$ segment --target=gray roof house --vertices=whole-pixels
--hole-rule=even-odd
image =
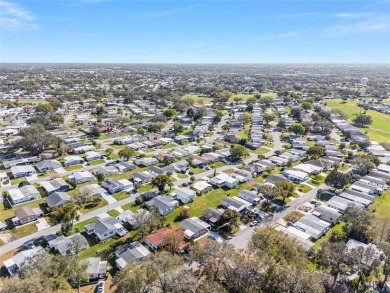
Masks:
[[[18,165],[16,166],[11,167],[11,172],[14,178],[17,178],[26,176],[30,176],[37,173],[34,167],[30,165]]]
[[[253,205],[249,202],[238,197],[226,197],[222,199],[221,204],[224,208],[228,208],[234,210],[238,212],[242,212],[244,210],[252,206]]]
[[[102,261],[100,257],[91,257],[80,261],[82,264],[86,264],[87,266],[86,271],[90,278],[90,281],[95,281],[99,279],[103,279],[106,277],[107,271],[107,261]]]
[[[257,192],[250,191],[243,189],[239,191],[238,196],[240,198],[255,205],[259,204],[260,200],[261,200],[261,196],[256,193]]]
[[[303,217],[297,222],[295,224],[295,228],[296,228],[308,234],[314,239],[316,240],[323,236],[328,230],[331,224],[322,220],[311,214],[308,214]]]
[[[46,197],[46,203],[49,208],[58,207],[64,204],[69,203],[71,202],[71,198],[68,193],[64,192],[55,192]]]
[[[48,244],[49,248],[57,251],[62,255],[73,255],[81,251],[86,249],[88,247],[88,243],[85,237],[79,233],[66,237],[62,235],[55,239],[48,241]]]
[[[61,163],[56,160],[44,160],[36,164],[37,169],[41,172],[43,172],[53,170],[58,168],[62,168],[62,167]]]
[[[183,230],[186,237],[186,238],[190,240],[195,239],[207,233],[208,233],[208,229],[210,228],[210,225],[196,217],[191,217],[191,218],[183,220],[180,224],[181,225],[181,229]]]
[[[42,188],[45,190],[48,195],[52,194],[53,192],[62,191],[67,191],[69,188],[69,184],[66,182],[61,178],[58,178],[50,181],[44,182],[41,183]]]
[[[98,184],[94,183],[96,184],[91,184],[80,187],[80,192],[83,193],[85,192],[86,193],[89,195],[94,196],[100,196],[107,193],[107,191]]]
[[[78,184],[85,183],[96,179],[94,175],[87,171],[81,171],[73,173],[73,175],[68,176],[68,180],[71,182],[75,182]]]
[[[218,223],[219,219],[223,212],[220,210],[213,208],[208,208],[204,210],[202,214],[202,219],[214,225]]]
[[[338,223],[341,219],[342,215],[337,209],[332,208],[328,206],[323,206],[325,205],[321,206],[320,206],[314,209],[313,214],[322,220],[323,220],[329,223],[334,224]]]
[[[36,187],[33,185],[26,185],[19,188],[7,190],[9,195],[8,197],[12,205],[20,204],[21,203],[35,199],[39,198],[40,194]]]
[[[119,269],[123,269],[126,265],[132,262],[141,262],[144,258],[149,256],[152,253],[147,249],[140,243],[136,241],[136,242],[129,243],[122,246],[117,249],[115,253],[116,259],[116,264]]]
[[[142,172],[137,172],[133,174],[133,181],[136,183],[140,184],[144,184],[148,183],[152,180],[154,176],[150,173],[146,171],[140,171]]]
[[[171,196],[158,196],[146,202],[145,203],[145,204],[148,208],[153,207],[162,215],[165,216],[173,212],[175,208],[179,205],[178,201],[173,199]]]
[[[24,265],[27,259],[32,258],[40,254],[45,253],[45,250],[40,246],[38,246],[32,249],[22,251],[16,254],[9,259],[5,260],[3,263],[8,273],[12,276],[14,276],[18,271],[20,267]]]
[[[124,236],[128,231],[124,228],[119,220],[110,216],[105,218],[100,218],[85,226],[84,229],[88,235],[95,237],[96,240],[101,241],[105,240],[114,236],[118,234],[120,236]]]
[[[196,195],[196,193],[194,190],[184,187],[182,188],[176,188],[173,193],[176,197],[178,199],[183,203],[185,204],[193,201]]]

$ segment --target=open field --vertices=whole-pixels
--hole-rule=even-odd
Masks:
[[[367,135],[373,140],[379,142],[385,142],[390,140],[390,128],[389,126],[390,116],[386,114],[377,112],[372,110],[367,110],[366,113],[372,117],[373,121],[371,125],[367,128],[360,128],[363,133],[367,132]],[[361,113],[365,110],[357,106],[357,101],[348,101],[345,103],[340,103],[342,102],[339,98],[334,100],[327,100],[326,102],[327,106],[333,109],[338,109],[344,112],[349,118],[348,122],[351,122],[357,114]]]
[[[231,102],[233,102],[236,97],[243,99],[241,100],[244,101],[245,101],[252,97],[254,97],[254,94],[238,94],[230,97],[228,101]],[[266,98],[271,97],[269,98],[274,98],[278,95],[275,93],[262,93],[260,94],[262,98]]]
[[[374,213],[377,218],[386,219],[390,219],[390,190],[385,191],[382,195],[376,197],[375,203],[371,206],[371,210],[375,212]]]

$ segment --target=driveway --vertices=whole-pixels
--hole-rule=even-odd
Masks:
[[[47,222],[45,218],[39,218],[37,223],[36,224],[38,231],[39,231],[49,228],[50,226]]]

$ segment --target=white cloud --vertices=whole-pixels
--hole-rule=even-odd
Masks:
[[[164,10],[150,13],[145,15],[146,17],[150,17],[167,16],[176,14],[180,14],[182,12],[188,11],[193,9],[197,6],[187,6],[189,7],[177,8],[179,9]]]
[[[363,18],[371,16],[373,14],[367,13],[349,13],[345,12],[347,13],[337,13],[336,16],[340,18]]]
[[[35,22],[35,17],[32,12],[15,3],[3,1],[0,1],[0,26],[5,30],[16,30],[35,29],[39,27]]]

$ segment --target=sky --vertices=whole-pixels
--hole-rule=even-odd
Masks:
[[[286,0],[207,0],[198,1],[176,0],[143,1],[127,0],[50,0],[40,1],[30,0],[24,1],[0,0],[0,62],[41,63],[342,63],[390,63],[390,0],[308,0],[304,1]]]

